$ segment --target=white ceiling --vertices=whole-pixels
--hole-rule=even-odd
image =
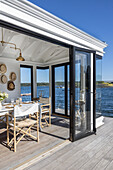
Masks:
[[[43,64],[50,63],[51,63],[55,61],[61,60],[61,59],[65,61],[69,60],[69,52],[68,48],[67,48],[54,44],[38,39],[22,34],[18,33],[11,30],[5,29],[3,29],[4,34],[4,38],[3,40],[7,42],[15,43],[17,47],[17,48],[21,48],[22,52],[22,56],[24,57],[26,61],[30,61],[40,63],[45,63]],[[19,56],[19,52],[20,51],[9,48],[13,45],[11,45],[4,44],[4,46],[3,47],[1,43],[0,44],[0,57],[15,59]],[[0,26],[0,42],[2,39],[2,29]]]

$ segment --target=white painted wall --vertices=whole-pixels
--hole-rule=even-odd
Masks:
[[[14,98],[15,99],[20,96],[20,82],[19,84],[20,80],[20,64],[17,62],[8,61],[5,59],[6,60],[1,59],[3,60],[0,59],[0,63],[4,63],[5,64],[7,68],[7,72],[5,74],[7,77],[9,81],[9,76],[11,72],[15,72],[17,76],[17,79],[14,81],[15,85],[15,90],[11,91],[10,92],[7,88],[7,83],[5,84],[1,84],[0,82],[0,91],[3,92],[7,92],[9,94],[9,98],[5,100],[7,101],[5,102],[10,102],[11,98]]]
[[[15,90],[11,91],[10,92],[7,88],[7,84],[1,84],[0,82],[0,90],[1,92],[5,92],[9,94],[9,96],[7,100],[6,98],[6,102],[10,102],[12,97],[14,99],[16,100],[19,96],[20,97],[21,90],[20,89],[20,64],[28,65],[33,66],[33,81],[34,79],[33,84],[33,93],[34,97],[37,97],[37,82],[36,84],[37,80],[36,69],[36,64],[33,64],[32,62],[32,64],[24,62],[22,63],[18,62],[15,60],[7,60],[2,58],[2,60],[0,57],[0,63],[1,63],[5,64],[7,68],[7,72],[5,74],[7,77],[9,81],[9,76],[11,72],[15,72],[17,76],[17,79],[14,81],[15,85]]]

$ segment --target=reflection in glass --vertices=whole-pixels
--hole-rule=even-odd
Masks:
[[[69,74],[67,74],[68,86],[67,84],[68,88],[68,115],[70,115],[70,66],[68,64],[67,69],[67,73]]]
[[[22,101],[31,101],[31,68],[28,68],[20,67],[21,82],[21,91]]]
[[[90,66],[90,54],[88,53],[80,52],[76,51],[75,54],[75,132],[76,136],[82,135],[90,131],[91,129],[91,123],[90,100]]]
[[[65,114],[65,80],[64,75],[65,67],[63,66],[58,66],[60,67],[56,67],[55,70],[55,112],[58,113]]]
[[[49,98],[49,68],[45,69],[39,69],[38,67],[37,72],[37,97],[45,97]]]
[[[101,58],[97,56],[96,59],[96,117],[102,116],[101,115],[101,90],[102,76],[102,59]]]

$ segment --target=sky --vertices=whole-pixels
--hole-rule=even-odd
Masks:
[[[105,54],[102,61],[102,80],[109,80],[113,81],[113,0],[29,0],[29,1],[42,8],[60,18],[75,26],[80,29],[93,36],[101,40],[107,42],[108,46],[105,50]]]
[[[20,71],[21,83],[31,83],[31,69],[29,68],[25,68],[21,67]]]
[[[49,82],[49,69],[43,69],[45,70],[41,69],[37,69],[37,83],[44,82],[50,83]]]

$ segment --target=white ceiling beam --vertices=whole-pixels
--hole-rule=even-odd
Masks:
[[[54,58],[56,59],[57,58],[61,58],[63,53],[67,50],[62,48],[60,49],[55,49],[54,53],[53,53],[49,56],[45,58],[44,62],[47,62]]]
[[[31,52],[32,50],[30,57],[28,58],[32,61],[36,61],[37,57],[38,59],[38,54],[40,54],[40,49],[42,49],[43,45],[43,44],[44,43],[40,42],[37,41],[34,45],[34,49],[31,49]]]
[[[41,50],[40,54],[37,55],[38,58],[43,58],[44,61],[44,58],[48,58],[46,57],[51,54],[53,51],[55,47],[53,46],[44,46],[43,44],[43,50]]]

